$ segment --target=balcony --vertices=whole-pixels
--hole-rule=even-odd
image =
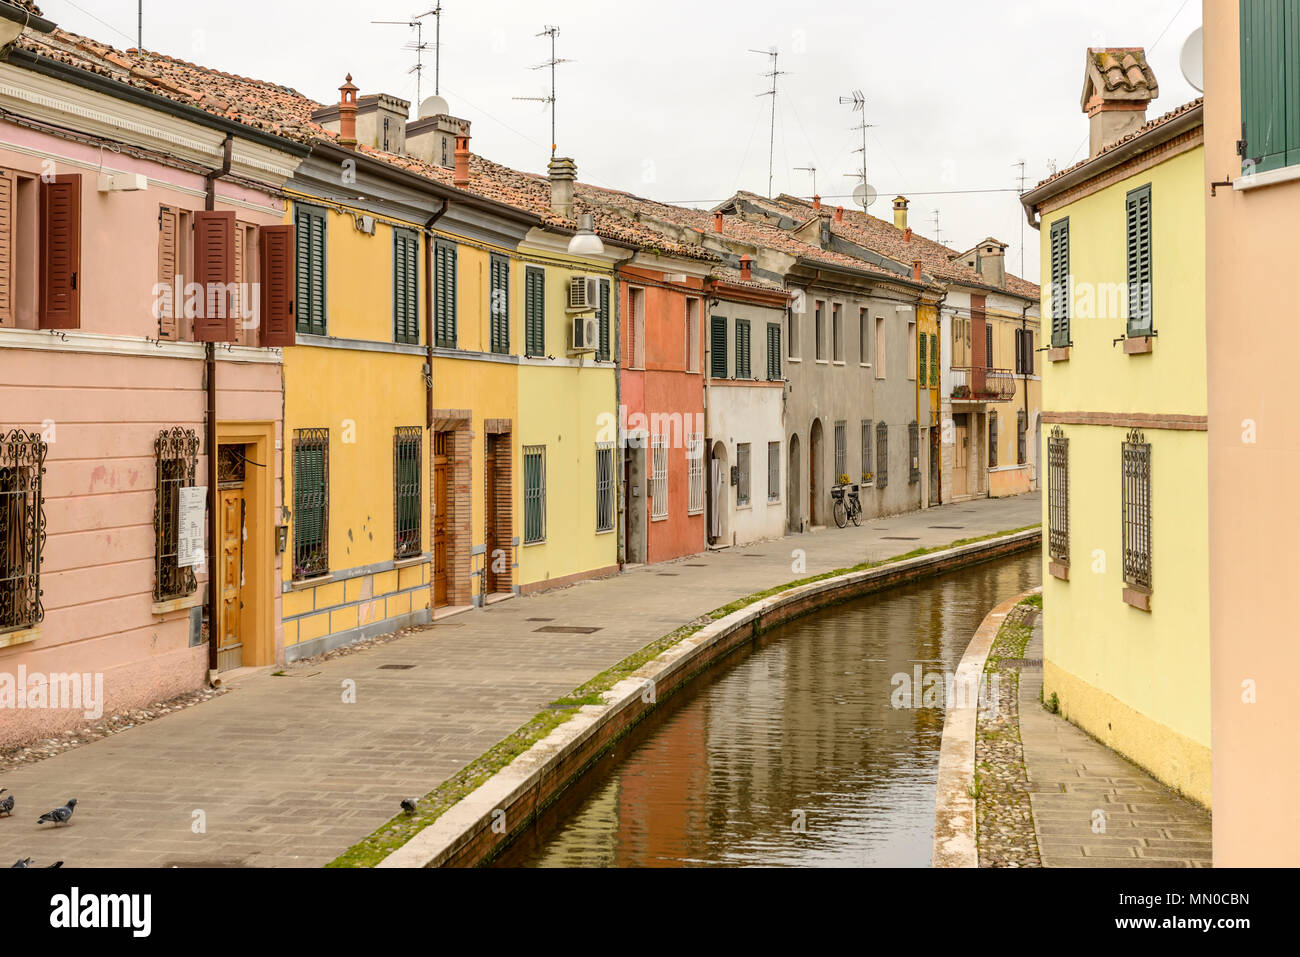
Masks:
[[[974,402],[1008,402],[1013,399],[1016,391],[1017,376],[1013,370],[987,367],[953,367],[953,388],[952,397],[953,401]]]

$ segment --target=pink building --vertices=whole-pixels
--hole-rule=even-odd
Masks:
[[[195,94],[173,80],[157,86],[144,60],[32,20],[0,65],[0,578],[0,747],[199,688],[209,672],[280,661],[278,540],[282,429],[281,359],[288,288],[271,281],[293,260],[279,190],[307,149],[271,132],[271,121],[244,114],[250,108]],[[217,646],[210,648],[205,604],[210,534],[217,535]],[[209,440],[217,439],[219,482],[209,488]],[[191,283],[222,290],[214,300],[194,293]],[[216,416],[209,434],[207,409],[214,398]],[[227,339],[210,347],[197,338]]]

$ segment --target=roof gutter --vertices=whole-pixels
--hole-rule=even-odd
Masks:
[[[1041,222],[1037,217],[1038,207],[1050,199],[1171,139],[1203,125],[1203,104],[1199,104],[1167,122],[1153,128],[1118,147],[1102,154],[1022,195],[1021,199],[1029,224],[1036,229],[1041,229]]]
[[[54,22],[33,13],[27,9],[18,7],[11,3],[0,1],[0,19],[21,24],[23,29],[28,29],[47,34],[53,32],[57,26]],[[4,52],[0,50],[0,60],[5,58]]]

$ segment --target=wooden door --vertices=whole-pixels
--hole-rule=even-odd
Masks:
[[[497,500],[497,481],[498,469],[497,458],[502,444],[498,435],[487,435],[486,440],[485,458],[485,545],[484,568],[484,595],[491,595],[498,591],[498,576],[496,571],[500,557],[497,552],[507,544],[499,541],[497,528],[500,512]]]
[[[220,489],[221,536],[220,565],[220,613],[218,653],[218,671],[223,672],[241,667],[243,663],[242,618],[243,603],[245,503],[243,488]]]
[[[446,432],[437,432],[434,437],[432,497],[433,533],[432,551],[433,557],[433,603],[435,608],[447,605],[447,512],[449,469],[447,451],[451,435]]]
[[[952,493],[955,497],[969,495],[969,444],[968,425],[958,423],[955,427],[955,437],[953,483]]]

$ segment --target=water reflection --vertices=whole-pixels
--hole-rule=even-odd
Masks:
[[[642,727],[500,859],[505,866],[929,866],[937,763],[943,720],[942,709],[896,710],[890,701],[895,674],[913,675],[917,663],[927,672],[952,672],[980,621],[999,601],[1039,583],[1039,559],[1032,552],[827,610],[772,632],[762,646],[669,703],[662,714]]]

